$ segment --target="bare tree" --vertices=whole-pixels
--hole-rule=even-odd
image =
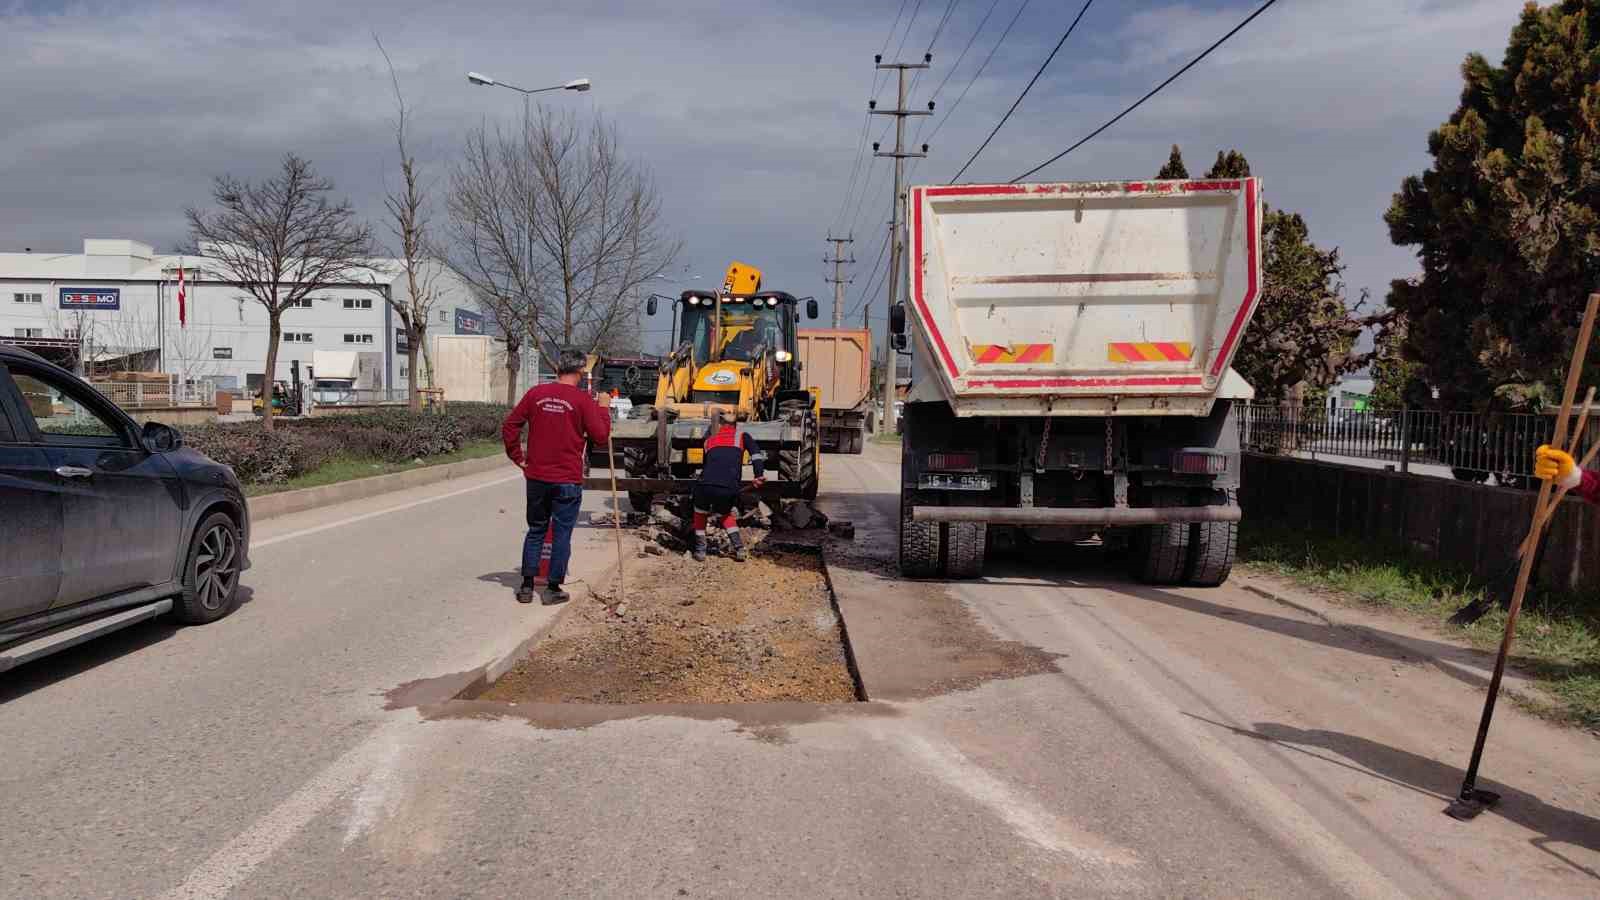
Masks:
[[[193,243],[212,261],[222,281],[239,287],[266,310],[270,326],[263,387],[269,397],[275,376],[283,312],[318,291],[337,284],[378,285],[371,269],[372,241],[370,227],[359,220],[348,200],[332,200],[333,183],[317,174],[309,162],[291,153],[285,155],[280,174],[257,183],[247,183],[227,174],[215,177],[212,192],[214,210],[186,209]],[[270,432],[274,428],[272,403],[263,403],[263,427]]]
[[[453,267],[473,288],[508,339],[508,369],[515,364],[524,334],[549,353],[567,347],[597,348],[627,343],[634,327],[636,298],[677,256],[682,244],[665,235],[659,194],[651,173],[624,158],[615,127],[598,118],[585,125],[573,114],[540,107],[525,114],[518,130],[482,127],[470,132],[463,155],[452,174],[449,196]]]
[[[408,111],[394,66],[378,35],[374,33],[374,40],[388,67],[395,97],[397,111],[394,130],[400,165],[400,186],[386,193],[385,200],[389,230],[398,243],[405,277],[406,297],[397,297],[393,291],[386,294],[386,300],[404,327],[407,337],[409,404],[413,410],[421,407],[418,390],[418,354],[422,354],[428,387],[433,387],[432,369],[426,345],[426,338],[433,308],[442,293],[437,285],[441,267],[431,259],[430,234],[431,217],[427,198],[428,186],[424,184],[420,167],[409,149],[407,127]]]

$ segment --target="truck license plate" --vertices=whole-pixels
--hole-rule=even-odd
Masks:
[[[982,474],[925,473],[920,476],[919,487],[925,489],[980,491],[988,490],[991,486],[989,476]]]

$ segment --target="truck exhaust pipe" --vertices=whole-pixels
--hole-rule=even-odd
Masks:
[[[921,506],[913,508],[912,519],[917,522],[971,522],[1004,525],[1033,526],[1058,525],[1125,526],[1204,522],[1237,522],[1241,520],[1241,508],[1235,504],[1194,507],[1015,508],[997,507],[943,507]]]

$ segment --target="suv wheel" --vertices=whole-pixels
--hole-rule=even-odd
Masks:
[[[174,607],[174,614],[179,621],[190,624],[205,624],[221,618],[234,610],[238,602],[240,544],[238,530],[232,519],[223,512],[210,514],[202,523],[192,538],[183,573],[183,590]]]

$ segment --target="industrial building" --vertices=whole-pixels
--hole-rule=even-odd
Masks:
[[[202,256],[157,254],[149,244],[123,239],[85,239],[82,253],[0,252],[0,343],[24,347],[69,367],[94,372],[163,372],[175,375],[177,384],[256,393],[263,383],[268,340],[267,311],[248,293],[226,282],[213,261]],[[273,380],[287,381],[297,362],[303,377],[312,366],[319,382],[327,379],[365,390],[403,390],[409,386],[405,333],[386,298],[403,297],[408,288],[401,259],[379,259],[350,283],[327,286],[282,315],[282,335]],[[443,271],[434,283],[441,292],[429,324],[430,338],[439,335],[485,335],[485,324],[465,285]],[[184,277],[184,316],[180,322],[178,281],[180,266]]]

